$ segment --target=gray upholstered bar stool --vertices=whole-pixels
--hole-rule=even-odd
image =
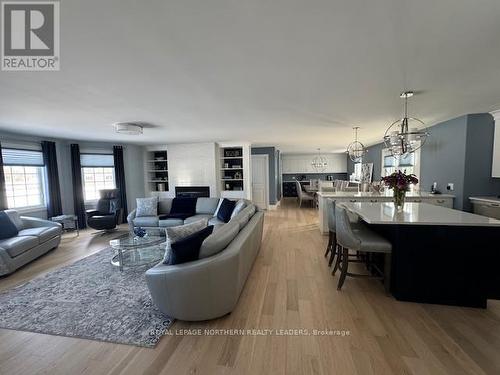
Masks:
[[[326,209],[328,213],[328,220],[329,238],[327,247],[324,255],[326,258],[329,252],[330,256],[328,264],[329,268],[331,266],[334,260],[336,255],[338,256],[341,254],[338,250],[336,235],[336,223],[335,210],[336,204],[334,199],[328,198],[326,201]],[[359,224],[357,220],[353,218],[349,218],[352,228],[356,229]],[[349,255],[358,257],[358,254]]]
[[[341,273],[338,284],[338,290],[342,289],[346,276],[357,277],[370,277],[383,279],[386,292],[389,292],[392,247],[391,243],[379,235],[363,225],[357,225],[355,230],[353,230],[349,217],[345,209],[341,206],[337,205],[335,208],[336,232],[337,243],[340,248],[340,256],[338,256],[334,267],[333,274],[340,267]],[[363,253],[382,253],[385,255],[384,260],[384,270],[383,274],[376,265],[370,265],[380,276],[374,276],[370,274],[356,274],[348,272],[348,264],[351,262],[360,262],[360,259],[349,259],[349,250],[356,251]]]
[[[335,201],[332,198],[326,199],[326,208],[328,215],[328,225],[329,235],[328,244],[324,256],[327,257],[328,253],[332,252],[331,253],[328,265],[331,266],[336,253],[337,247],[336,234],[335,211]]]

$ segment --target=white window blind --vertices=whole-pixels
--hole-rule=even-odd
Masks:
[[[3,148],[2,150],[3,162],[5,166],[44,166],[44,164],[42,152],[38,151],[27,150],[21,149],[15,149]]]
[[[112,154],[81,154],[80,157],[81,167],[114,167],[114,159]]]

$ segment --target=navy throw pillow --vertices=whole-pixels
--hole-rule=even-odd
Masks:
[[[196,206],[197,198],[173,198],[172,204],[170,212],[167,216],[173,218],[186,218],[195,215],[196,211]]]
[[[0,240],[11,238],[17,236],[19,232],[18,231],[17,227],[15,225],[4,211],[0,211]]]
[[[222,221],[226,223],[231,219],[231,215],[233,211],[236,204],[236,202],[228,199],[224,198],[221,204],[217,213],[217,218]]]
[[[213,225],[205,227],[205,228],[171,244],[171,251],[169,261],[169,265],[181,264],[199,259],[199,252],[202,244],[205,239],[212,233],[214,226]]]

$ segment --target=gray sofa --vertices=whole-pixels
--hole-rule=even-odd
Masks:
[[[260,211],[255,211],[255,207],[251,204],[227,223],[215,229],[213,234],[204,241],[200,253],[205,251],[204,247],[206,243],[222,242],[226,248],[216,254],[195,261],[177,265],[167,265],[160,263],[146,272],[146,279],[153,301],[164,314],[184,321],[197,321],[213,319],[229,313],[234,309],[259,250],[262,241],[264,214]]]
[[[196,215],[189,217],[186,220],[169,218],[170,219],[160,220],[160,216],[169,214],[172,206],[173,198],[167,198],[159,200],[158,205],[158,216],[148,216],[136,217],[136,210],[131,211],[127,218],[128,225],[131,231],[136,227],[141,227],[147,230],[163,229],[167,227],[177,226],[194,222],[204,218],[208,218],[209,225],[217,225],[225,223],[213,216],[217,208],[219,202],[219,198],[205,198],[201,197],[197,199],[196,206]],[[161,234],[165,234],[163,230]]]
[[[5,210],[6,213],[17,228],[19,232],[16,237],[0,240],[0,276],[10,274],[19,268],[58,246],[61,240],[62,228],[60,224],[46,220],[36,218],[20,216],[18,212],[14,210]]]

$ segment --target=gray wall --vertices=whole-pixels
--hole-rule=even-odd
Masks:
[[[281,155],[279,150],[275,150],[275,170],[276,190],[276,194],[277,192],[276,199],[278,201],[280,201],[282,197],[282,190],[281,186],[282,184],[281,163]]]
[[[278,167],[276,159],[276,151],[275,147],[251,147],[251,155],[268,155],[269,163],[268,170],[269,168],[269,174],[268,178],[269,182],[269,204],[273,205],[277,203],[278,199],[278,186],[279,182],[278,173]]]
[[[72,179],[70,151],[70,144],[75,143],[79,144],[81,150],[90,149],[100,150],[112,152],[113,143],[97,142],[82,142],[70,140],[55,139],[22,135],[0,131],[0,141],[38,142],[45,140],[55,141],[56,145],[58,164],[62,206],[64,214],[72,214],[74,211],[73,202]],[[126,183],[127,201],[129,211],[135,208],[135,198],[145,196],[143,147],[129,144],[121,144],[124,148],[124,159]],[[28,214],[46,219],[46,212],[34,212]]]
[[[454,191],[448,192],[456,196],[454,203],[454,208],[470,211],[471,207],[469,200],[469,196],[488,195],[500,195],[500,179],[491,178],[491,172],[493,149],[494,123],[493,117],[489,114],[469,114],[437,124],[429,129],[431,134],[423,148],[421,154],[420,181],[420,190],[429,191],[433,182],[437,182],[439,190],[447,194],[446,188],[448,183],[454,183]],[[374,179],[379,179],[381,171],[381,152],[384,144],[378,144],[370,147],[364,162],[374,162]],[[353,173],[353,163],[348,160],[348,172]]]
[[[456,196],[454,203],[455,209],[463,209],[465,162],[467,127],[467,116],[462,116],[451,120],[443,122],[429,129],[431,134],[421,152],[420,183],[420,190],[429,191],[433,182],[437,182],[439,191],[446,193],[446,187],[448,183],[454,183],[454,192],[449,192]]]
[[[468,199],[471,196],[496,196],[500,195],[500,178],[491,178],[493,147],[494,131],[495,123],[493,117],[489,114],[469,114],[467,124],[467,137],[465,163],[464,192],[464,200],[463,205],[464,209],[469,210],[472,208]]]

